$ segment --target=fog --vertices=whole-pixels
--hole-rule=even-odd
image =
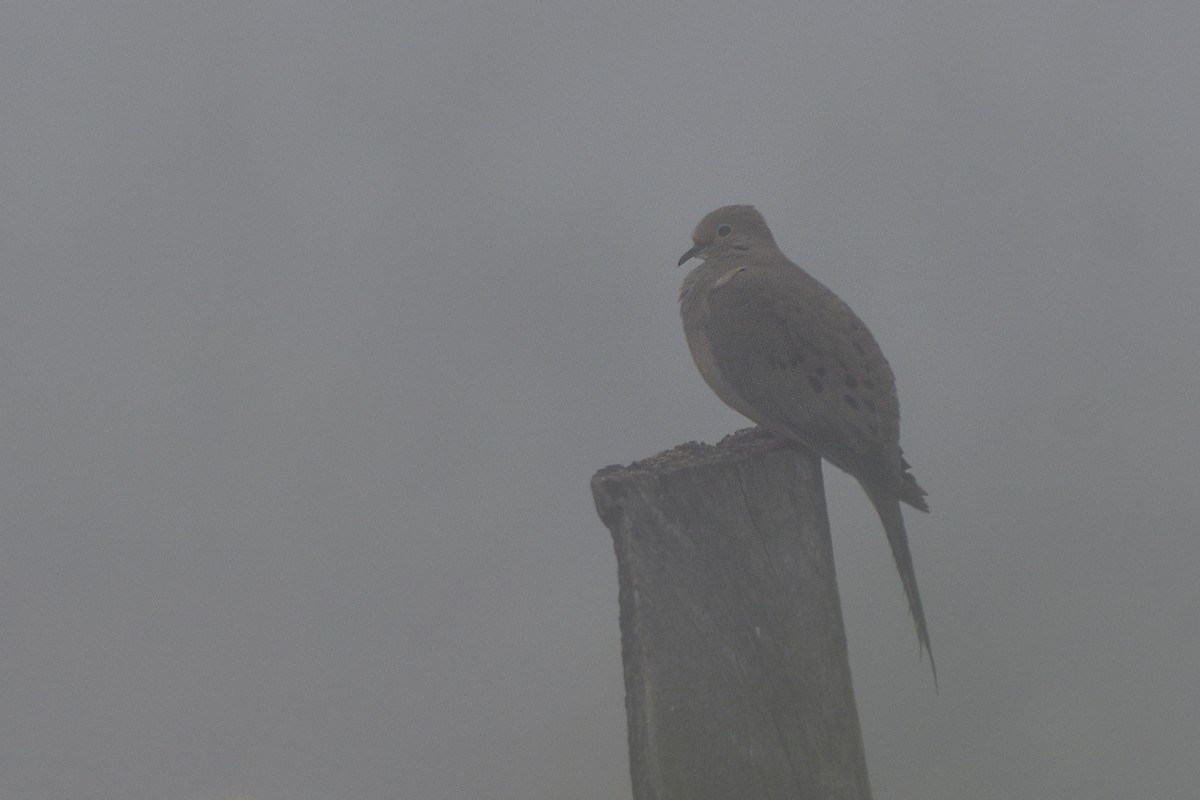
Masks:
[[[876,798],[1193,798],[1200,783],[1200,423],[1200,5],[1167,2],[558,4],[545,2],[13,2],[0,6],[0,797],[4,800],[431,800],[630,797],[614,555],[588,490],[591,473],[693,440],[714,441],[747,424],[703,385],[684,344],[675,302],[692,225],[717,205],[755,203],[787,254],[838,292],[872,328],[898,377],[904,447],[934,511],[907,519],[942,687],[935,696],[877,518],[852,478],[825,469],[853,678]]]

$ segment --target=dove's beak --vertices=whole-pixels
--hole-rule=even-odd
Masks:
[[[696,256],[697,252],[701,249],[701,244],[696,244],[684,254],[679,260],[677,266],[681,266],[690,259]]]

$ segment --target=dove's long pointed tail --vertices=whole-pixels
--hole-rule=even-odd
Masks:
[[[937,688],[937,674],[925,618],[917,584],[899,499],[895,495],[881,492],[863,482],[863,487],[871,500],[880,518],[893,553],[894,558],[915,624],[920,644],[929,655],[935,688]]]

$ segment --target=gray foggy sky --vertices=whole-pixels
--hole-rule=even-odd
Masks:
[[[943,690],[934,696],[879,524],[853,480],[826,470],[838,572],[872,783],[878,798],[1193,798],[1200,781],[1200,490],[1200,5],[1168,2],[554,4],[319,2],[48,2],[0,3],[0,800],[228,800],[629,798],[614,556],[587,487],[593,470],[745,426],[701,383],[684,344],[675,301],[692,225],[719,204],[756,203],[784,251],[840,293],[874,329],[899,378],[905,448],[934,510],[908,520]]]

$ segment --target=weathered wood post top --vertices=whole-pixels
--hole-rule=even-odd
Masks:
[[[870,794],[838,597],[819,457],[752,429],[728,437],[715,447],[691,443],[627,467],[608,467],[594,474],[591,486],[599,515],[611,532],[618,561],[620,618],[634,800],[761,800],[779,798],[869,800]]]

